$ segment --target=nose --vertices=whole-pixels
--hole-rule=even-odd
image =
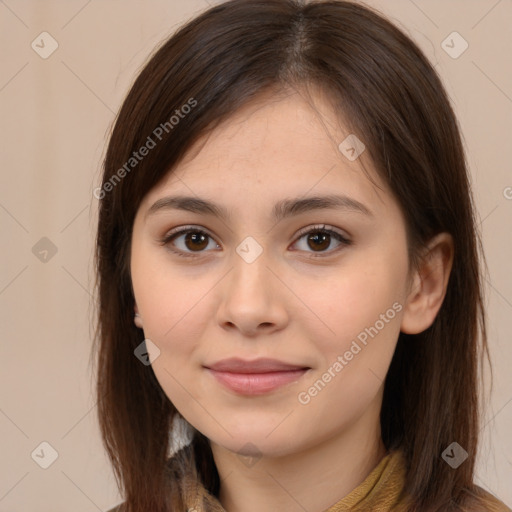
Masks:
[[[217,312],[217,320],[219,325],[228,330],[238,329],[245,336],[252,337],[264,332],[268,334],[274,331],[283,329],[288,321],[288,317],[285,299],[290,292],[280,279],[277,271],[269,266],[269,261],[264,252],[254,260],[246,260],[237,254],[234,259],[233,266],[219,289],[219,306]]]

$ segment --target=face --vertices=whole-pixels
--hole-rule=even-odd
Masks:
[[[336,146],[350,134],[338,127],[334,112],[320,95],[315,97],[315,110],[297,93],[285,98],[247,106],[211,134],[205,146],[184,161],[144,198],[134,222],[131,255],[131,272],[136,304],[145,335],[161,351],[151,364],[162,389],[185,419],[215,444],[237,453],[249,442],[262,454],[283,455],[305,449],[343,432],[373,411],[374,422],[378,420],[384,381],[399,334],[404,302],[408,292],[408,264],[405,222],[398,205],[387,188],[373,173],[378,189],[363,172],[361,162],[366,153],[352,161]],[[256,376],[211,371],[212,364],[233,356],[250,361],[269,357],[300,369]],[[183,209],[167,198],[180,195],[214,203],[226,216],[194,208]],[[310,197],[341,196],[337,204],[303,202]],[[295,208],[284,208],[295,201],[303,201]],[[274,217],[276,211],[287,215]],[[368,159],[364,164],[372,172]]]

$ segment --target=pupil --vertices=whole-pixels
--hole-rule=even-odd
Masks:
[[[204,242],[206,238],[204,234],[198,233],[189,233],[186,238],[187,238],[187,242],[193,239],[193,244],[195,247],[200,249],[204,247],[202,246],[197,244],[197,240],[196,237],[201,237],[204,245]]]
[[[323,239],[322,240],[324,243],[329,235],[325,233],[318,233],[311,235],[309,238],[309,240],[315,239],[315,243],[317,243],[318,240],[317,240],[319,237]],[[321,247],[324,248],[326,247]]]

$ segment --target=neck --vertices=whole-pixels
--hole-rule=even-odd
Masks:
[[[259,512],[263,510],[279,510],[283,512],[302,512],[306,510],[325,510],[342,499],[361,483],[378,464],[387,453],[381,438],[378,410],[370,408],[366,417],[362,417],[344,430],[322,439],[314,445],[280,457],[274,457],[267,453],[251,464],[244,460],[238,455],[211,441],[211,448],[221,482],[218,498],[226,512]]]

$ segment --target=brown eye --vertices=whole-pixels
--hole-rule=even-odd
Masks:
[[[327,256],[336,252],[345,246],[350,245],[352,242],[340,233],[331,229],[326,229],[325,224],[304,230],[300,234],[299,241],[305,239],[306,243],[299,249],[308,252],[319,253],[317,254],[313,254],[312,257],[323,256],[323,252]],[[332,250],[327,250],[331,247],[333,237],[338,244],[336,248]]]
[[[195,257],[207,252],[210,242],[214,243],[212,248],[221,248],[207,232],[196,228],[186,227],[179,230],[170,232],[161,242],[162,245],[166,246],[174,253],[183,257]],[[317,257],[328,256],[339,251],[342,248],[351,244],[352,242],[340,233],[332,229],[327,229],[325,225],[320,225],[302,231],[298,240],[306,239],[305,246],[298,249],[304,252],[310,253],[310,257]],[[332,245],[333,237],[338,245],[332,250],[328,250]]]
[[[212,237],[204,231],[197,229],[185,228],[178,231],[171,232],[161,241],[162,245],[169,246],[169,249],[180,256],[189,257],[194,257],[196,252],[198,256],[208,247],[210,240],[213,241]],[[214,246],[218,246],[214,242]]]
[[[208,239],[208,235],[200,232],[188,232],[185,236],[184,240],[185,246],[189,249],[194,250],[200,250],[205,248],[209,244],[204,241]]]
[[[307,239],[309,248],[316,249],[324,250],[328,248],[330,244],[330,239],[331,235],[326,233],[316,233],[308,235]]]

